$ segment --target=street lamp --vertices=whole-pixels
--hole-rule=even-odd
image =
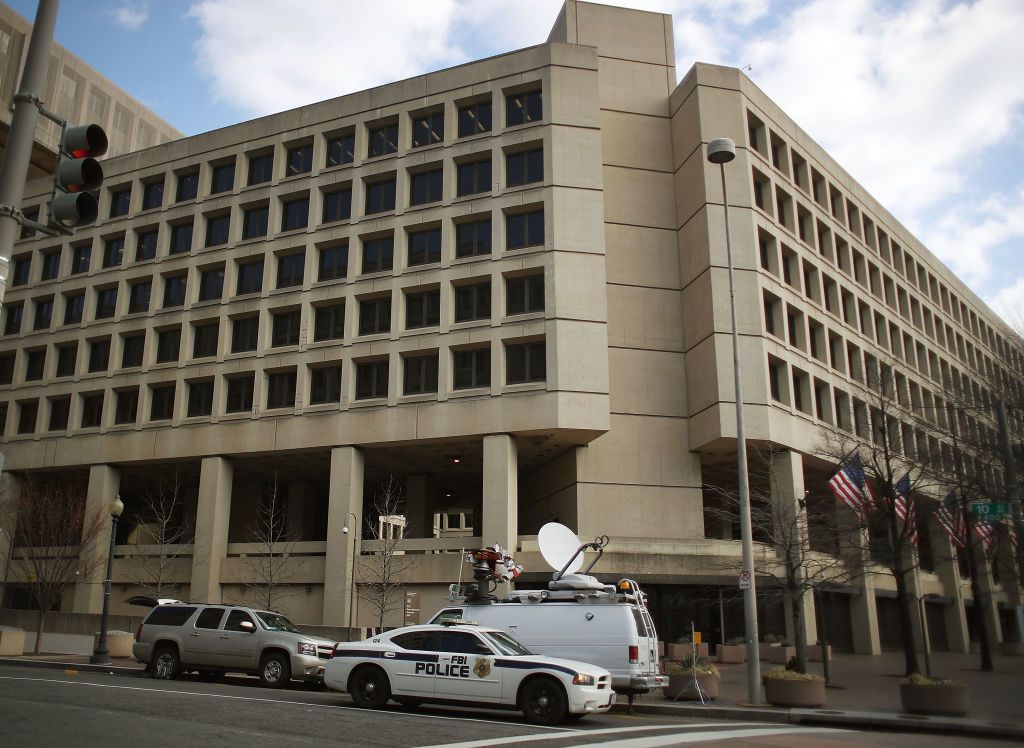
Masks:
[[[353,530],[351,534],[352,540],[352,550],[349,562],[350,566],[349,605],[347,635],[347,641],[352,641],[352,628],[354,604],[355,579],[356,547],[358,519],[354,513],[349,511],[346,518],[351,517],[353,525]],[[349,526],[345,525],[342,530],[344,534],[350,534]]]
[[[729,285],[735,394],[737,459],[740,501],[740,526],[742,549],[742,564],[748,581],[743,591],[747,653],[748,702],[752,704],[760,703],[760,676],[758,642],[757,611],[752,539],[751,515],[741,379],[741,373],[734,278],[734,271],[729,222],[728,199],[724,165],[735,158],[735,143],[726,137],[710,141],[707,148],[707,160],[720,166],[722,188]]]
[[[90,660],[90,664],[108,665],[112,664],[107,645],[107,635],[109,619],[109,608],[113,559],[116,539],[116,530],[119,518],[123,511],[124,505],[118,493],[114,498],[110,505],[111,523],[111,529],[109,551],[108,555],[100,633],[96,646]]]

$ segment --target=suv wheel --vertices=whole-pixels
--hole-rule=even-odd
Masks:
[[[360,707],[378,709],[383,707],[388,701],[391,695],[390,685],[386,674],[381,668],[371,665],[358,668],[351,676],[348,689],[355,704]]]
[[[523,689],[520,700],[520,707],[527,721],[538,725],[555,725],[560,723],[565,719],[568,709],[567,700],[562,686],[552,678],[542,677],[527,682]]]
[[[152,671],[153,677],[157,679],[170,680],[176,679],[180,671],[180,660],[177,650],[172,646],[165,645],[158,648],[155,652],[152,660],[150,664]]]
[[[275,688],[281,688],[287,685],[291,678],[290,659],[281,653],[270,653],[262,659],[260,667],[260,679],[264,686]]]

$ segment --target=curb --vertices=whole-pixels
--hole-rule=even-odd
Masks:
[[[28,659],[13,657],[0,657],[0,665],[5,665],[45,669],[72,670],[83,672],[112,674],[131,677],[145,677],[143,668],[121,666],[115,665],[101,665],[86,663],[76,663],[45,660]]]

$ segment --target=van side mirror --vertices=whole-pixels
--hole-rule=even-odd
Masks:
[[[239,625],[241,630],[247,633],[253,633],[255,630],[255,625],[250,621],[242,621]]]

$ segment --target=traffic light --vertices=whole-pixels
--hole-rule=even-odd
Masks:
[[[103,181],[103,170],[96,158],[106,153],[108,144],[106,133],[98,124],[67,126],[63,129],[57,167],[54,178],[54,191],[50,211],[50,222],[66,230],[93,223],[98,215],[97,199],[90,191],[97,189]]]

